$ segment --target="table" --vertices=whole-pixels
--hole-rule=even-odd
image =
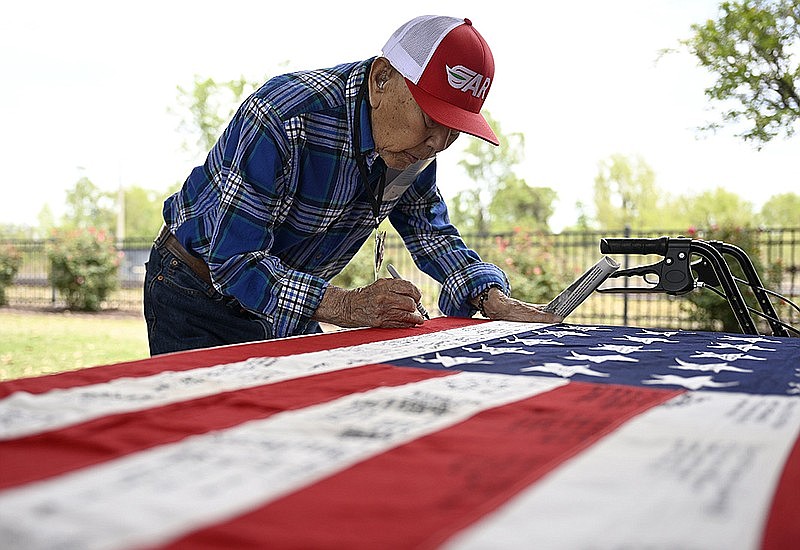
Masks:
[[[790,549],[800,542],[800,339],[608,326],[548,325],[440,318],[413,330],[364,329],[193,351],[0,384],[0,548],[486,548],[726,548]]]

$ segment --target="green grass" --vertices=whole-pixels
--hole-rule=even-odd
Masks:
[[[144,358],[149,356],[145,321],[141,317],[112,314],[77,314],[66,312],[23,312],[0,308],[0,380],[34,376],[100,365]]]

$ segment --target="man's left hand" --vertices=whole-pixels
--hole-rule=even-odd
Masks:
[[[486,299],[483,304],[483,309],[485,313],[490,319],[512,321],[550,323],[558,323],[564,320],[563,318],[553,313],[545,311],[540,306],[524,302],[507,296],[497,288],[490,288]],[[479,300],[476,298],[471,301],[475,307],[479,306]]]

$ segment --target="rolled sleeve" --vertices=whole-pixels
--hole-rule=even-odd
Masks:
[[[470,264],[447,277],[443,283],[439,299],[439,308],[445,315],[460,317],[471,317],[476,313],[477,309],[473,307],[469,300],[491,287],[495,286],[500,288],[506,294],[510,294],[510,284],[504,272],[493,264],[482,262]]]
[[[290,275],[282,278],[275,294],[277,298],[274,313],[273,326],[277,337],[284,337],[304,332],[312,317],[319,305],[329,283],[323,279],[297,271],[291,271]]]

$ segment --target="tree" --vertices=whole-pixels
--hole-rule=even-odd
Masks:
[[[681,213],[677,219],[683,219],[685,225],[709,229],[718,227],[735,228],[751,227],[755,225],[755,215],[752,204],[744,200],[738,194],[719,188],[692,195],[685,195],[678,198],[674,210]]]
[[[552,189],[544,187],[532,187],[514,173],[524,156],[524,135],[520,133],[503,134],[499,123],[486,113],[486,119],[494,129],[501,145],[495,146],[478,139],[472,139],[464,150],[467,156],[458,163],[475,183],[473,188],[458,193],[450,203],[450,213],[455,225],[463,231],[484,234],[507,231],[514,228],[519,228],[525,231],[536,231],[548,228],[548,221],[554,210],[553,203],[557,195]]]
[[[481,189],[477,187],[458,192],[448,203],[448,210],[451,219],[454,224],[462,233],[469,234],[487,234],[489,226],[484,206],[481,199]]]
[[[548,221],[554,211],[553,204],[558,195],[553,189],[546,187],[531,187],[523,180],[509,175],[503,182],[491,200],[488,210],[490,216],[492,232],[505,233],[516,230],[522,230],[532,232],[548,231]]]
[[[177,190],[177,184],[165,192],[158,191],[137,186],[130,186],[124,190],[125,228],[125,238],[153,238],[163,223],[162,209],[165,198]]]
[[[116,207],[115,194],[101,190],[86,177],[82,177],[75,184],[73,188],[66,191],[66,212],[62,220],[62,226],[66,228],[87,228],[92,227],[113,233],[116,226]]]
[[[248,80],[243,76],[233,80],[217,82],[212,78],[195,75],[191,88],[178,87],[178,102],[183,112],[178,114],[183,117],[178,128],[189,136],[183,145],[188,152],[199,149],[202,154],[208,152],[214,145],[244,97],[257,88],[258,83]],[[189,142],[192,138],[194,143]]]
[[[800,45],[800,0],[745,0],[738,2],[723,2],[720,7],[719,19],[691,26],[694,36],[681,42],[699,61],[701,65],[717,76],[716,82],[704,91],[706,95],[723,106],[722,121],[730,123],[750,122],[753,126],[747,127],[737,136],[747,141],[753,141],[759,148],[778,135],[792,136],[795,130],[794,126],[800,115],[800,97],[797,92],[800,81],[800,64],[792,57]],[[721,123],[710,123],[704,128],[713,129],[720,127]]]
[[[600,163],[598,174],[595,179],[594,191],[595,219],[600,229],[619,229],[629,226],[634,229],[651,229],[663,225],[662,205],[663,201],[655,184],[655,173],[641,158],[631,159],[617,153]]]
[[[762,223],[768,227],[773,227],[796,228],[800,227],[800,195],[793,193],[785,193],[772,196],[763,206],[759,215]]]

